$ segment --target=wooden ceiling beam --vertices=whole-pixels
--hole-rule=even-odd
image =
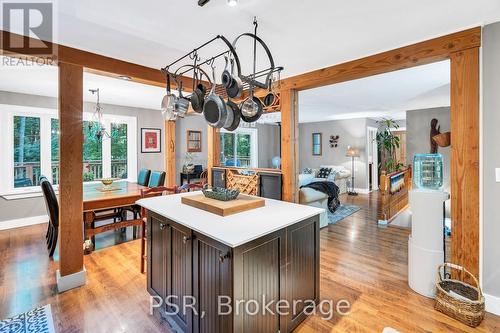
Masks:
[[[130,77],[131,81],[144,84],[161,87],[166,87],[165,77],[159,69],[152,68],[101,55],[70,47],[44,41],[47,45],[51,45],[53,50],[55,50],[54,65],[60,62],[84,67],[84,70],[91,73],[116,78],[123,76]],[[28,45],[32,38],[5,31],[1,30],[2,41],[10,37],[11,44],[15,43],[18,45]],[[3,49],[3,45],[0,45],[1,54],[6,56],[24,59],[40,58],[27,53],[14,53]],[[180,78],[183,84],[183,90],[187,92],[192,92],[193,79],[189,77],[184,76]]]

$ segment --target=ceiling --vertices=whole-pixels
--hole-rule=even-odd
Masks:
[[[338,119],[361,118],[367,117],[371,118],[390,117],[394,119],[406,119],[406,110],[414,110],[446,106],[450,106],[450,65],[449,60],[431,64],[346,82],[314,89],[299,91],[299,122],[313,122]]]
[[[284,77],[306,72],[450,33],[500,20],[500,0],[422,0],[418,1],[400,0],[369,1],[363,0],[342,1],[338,0],[318,0],[314,1],[292,0],[239,0],[237,7],[229,7],[224,0],[212,0],[203,7],[199,7],[196,0],[152,0],[148,1],[98,0],[59,0],[57,4],[57,31],[55,39],[58,43],[155,68],[161,67],[218,34],[222,34],[232,41],[239,33],[252,31],[252,18],[257,15],[259,22],[259,35],[268,43],[277,64],[285,66]],[[250,44],[246,41],[239,48],[243,63],[248,70],[251,63]],[[20,27],[12,26],[11,31],[21,33]]]
[[[84,101],[90,101],[95,102],[96,98],[88,90],[100,88],[100,99],[102,103],[159,110],[161,101],[165,93],[165,89],[158,87],[123,80],[84,72]],[[6,91],[43,96],[58,97],[58,68],[53,66],[36,66],[0,66],[0,91]]]

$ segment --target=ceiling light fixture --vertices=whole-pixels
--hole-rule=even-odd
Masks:
[[[231,7],[233,7],[237,5],[238,4],[238,0],[227,0],[227,4]]]
[[[128,81],[132,80],[133,79],[129,76],[123,75],[119,75],[118,78],[123,80]]]

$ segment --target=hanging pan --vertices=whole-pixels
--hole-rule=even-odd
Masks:
[[[165,96],[163,97],[161,105],[161,111],[165,121],[175,120],[177,117],[174,111],[175,104],[177,99],[177,96],[176,96],[171,93],[170,74],[171,73],[165,72],[166,78],[166,90],[167,92]]]
[[[243,90],[243,86],[241,80],[238,76],[234,74],[234,59],[231,59],[231,82],[230,86],[226,88],[227,95],[231,98],[240,98]]]
[[[215,67],[212,66],[212,85],[210,93],[206,96],[204,101],[203,112],[205,119],[210,126],[217,128],[222,128],[226,124],[227,114],[227,107],[225,102],[220,96],[215,93],[216,84],[215,75]]]

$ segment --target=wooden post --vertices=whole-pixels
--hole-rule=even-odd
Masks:
[[[166,186],[174,186],[176,183],[176,179],[177,175],[176,170],[176,125],[175,121],[165,121],[165,160],[166,182]]]
[[[298,171],[298,91],[289,89],[280,91],[281,105],[281,118],[282,122],[281,127],[281,151],[283,186],[283,201],[298,202],[298,178],[297,180]]]
[[[85,276],[83,264],[83,175],[82,171],[83,141],[83,67],[81,66],[63,63],[59,63],[59,111],[60,133],[60,147],[59,154],[60,162],[59,205],[60,241],[59,245],[60,267],[58,274],[58,288],[60,292],[85,284]]]
[[[210,126],[208,126],[207,131],[208,155],[207,165],[208,175],[208,184],[212,185],[212,173],[211,171],[212,167],[219,165],[220,151],[220,137],[219,133],[220,133],[218,129]]]
[[[466,50],[451,54],[451,143],[451,196],[452,218],[452,263],[462,265],[477,277],[479,277],[479,185],[479,102],[479,47]]]

